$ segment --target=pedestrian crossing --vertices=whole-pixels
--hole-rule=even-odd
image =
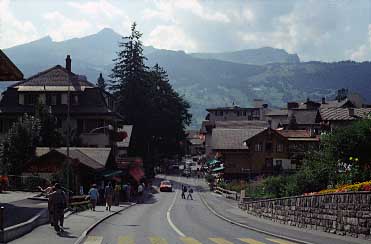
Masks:
[[[207,243],[224,244],[240,244],[244,243],[251,244],[294,244],[296,243],[285,240],[276,238],[267,238],[263,240],[257,240],[250,238],[237,238],[234,240],[227,240],[224,238],[215,237],[208,238]],[[119,236],[117,244],[136,244],[134,236]],[[88,236],[84,243],[85,244],[103,244],[103,237],[99,236]],[[148,237],[148,243],[155,244],[170,244],[167,240],[161,237],[156,236]],[[179,237],[180,241],[185,244],[204,244],[201,242],[191,237]]]

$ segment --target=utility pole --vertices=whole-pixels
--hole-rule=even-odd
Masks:
[[[68,76],[68,83],[67,102],[67,138],[66,142],[67,150],[67,165],[66,169],[67,177],[66,176],[67,183],[67,187],[70,191],[70,87],[71,83],[70,74]],[[70,64],[65,66],[68,66],[66,67],[69,72],[71,72],[71,66]],[[68,60],[70,58],[68,54],[67,58]],[[68,63],[67,59],[66,61],[66,63]],[[69,62],[71,62],[70,59]]]

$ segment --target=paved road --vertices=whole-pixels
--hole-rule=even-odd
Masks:
[[[239,244],[243,243],[256,244],[286,244],[293,243],[284,240],[268,236],[236,226],[222,220],[211,213],[200,200],[197,192],[195,192],[193,201],[181,199],[180,188],[181,184],[185,183],[192,186],[195,182],[191,179],[187,179],[180,177],[171,177],[174,187],[174,191],[170,193],[161,193],[155,194],[146,202],[133,207],[103,222],[92,231],[84,242],[86,244],[113,244],[117,243],[122,244],[145,244],[149,243],[156,244],[212,244]]]

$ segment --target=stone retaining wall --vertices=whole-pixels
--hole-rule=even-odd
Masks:
[[[349,192],[347,193],[337,193],[324,195],[302,196],[265,200],[240,203],[239,206],[250,214],[281,223],[302,228],[307,228],[356,237],[361,237],[371,239],[371,192]]]

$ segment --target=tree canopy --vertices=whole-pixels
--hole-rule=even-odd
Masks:
[[[183,139],[185,135],[184,131],[186,126],[190,124],[191,116],[188,110],[190,106],[179,94],[175,92],[170,83],[165,70],[158,65],[152,68],[148,68],[145,64],[146,57],[143,54],[143,45],[140,39],[142,35],[136,28],[136,23],[133,23],[130,36],[124,37],[119,44],[120,51],[117,53],[117,57],[114,61],[114,66],[110,75],[110,89],[118,101],[118,106],[117,110],[124,116],[125,122],[134,126],[132,135],[130,153],[132,155],[144,157],[148,167],[153,165],[154,155],[163,155],[170,152],[173,154],[179,153],[179,142]]]

